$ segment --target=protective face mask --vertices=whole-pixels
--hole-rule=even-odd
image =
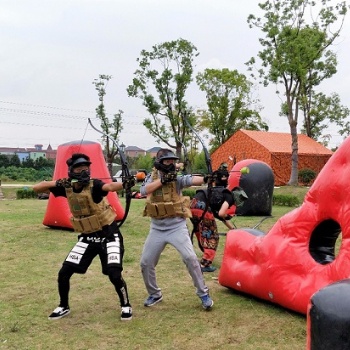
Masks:
[[[73,180],[77,180],[77,182],[83,185],[85,185],[89,184],[90,180],[90,171],[88,170],[84,170],[79,173],[70,172],[69,175],[69,177]]]
[[[154,167],[158,170],[164,172],[164,173],[175,172],[175,164],[173,163],[166,165],[163,164],[159,162],[154,162]]]

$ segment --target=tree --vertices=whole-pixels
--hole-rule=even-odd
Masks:
[[[20,167],[21,163],[21,162],[17,154],[13,154],[15,155],[11,156],[10,160],[10,164],[9,165],[11,166]]]
[[[35,159],[33,168],[37,170],[48,168],[54,168],[54,161],[50,159],[47,159],[43,157],[38,157],[40,158]]]
[[[346,127],[345,119],[349,116],[350,110],[346,107],[341,105],[339,95],[335,93],[328,97],[322,93],[316,93],[312,90],[307,105],[302,107],[305,117],[303,127],[301,131],[315,140],[320,141],[323,139],[322,143],[327,147],[329,140],[327,137],[329,135],[323,135],[323,131],[329,127],[329,123],[333,123],[340,127],[339,133],[348,135],[349,131]],[[303,109],[307,108],[307,114]]]
[[[261,29],[265,36],[259,40],[264,49],[257,54],[262,62],[262,68],[257,71],[262,83],[266,87],[269,83],[280,84],[284,89],[285,101],[282,105],[282,114],[287,115],[292,139],[292,166],[289,185],[296,185],[298,181],[298,145],[297,132],[298,118],[302,99],[306,93],[306,88],[319,84],[320,80],[311,78],[307,73],[314,72],[327,73],[325,68],[320,65],[323,59],[328,55],[327,48],[332,45],[335,39],[339,36],[347,10],[347,6],[345,1],[332,6],[330,0],[315,1],[307,0],[294,0],[272,1],[268,0],[258,6],[266,13],[262,19],[251,14],[248,18],[249,27],[255,26]],[[253,57],[248,63],[251,71],[256,61]],[[306,16],[307,12],[311,14],[310,22],[308,25]],[[340,24],[335,30],[331,27],[338,22],[340,18]],[[317,17],[312,17],[313,10],[317,11]],[[330,76],[324,73],[324,79]],[[328,74],[333,72],[329,69]]]
[[[31,159],[29,156],[25,158],[22,162],[22,167],[25,168],[34,168],[34,161],[35,160]]]
[[[10,166],[10,161],[8,157],[9,156],[3,155],[5,154],[0,154],[0,167],[5,167],[5,168],[9,166]]]
[[[145,169],[150,172],[153,167],[154,161],[155,159],[148,153],[145,155],[139,155],[136,160],[135,164],[135,168],[140,169]]]
[[[163,142],[171,148],[175,149],[178,156],[181,158],[182,148],[186,143],[186,134],[187,130],[185,120],[189,116],[191,109],[185,99],[185,95],[188,87],[192,80],[193,70],[193,59],[198,56],[196,47],[188,41],[181,39],[174,41],[166,42],[153,46],[151,51],[142,50],[140,56],[137,60],[139,67],[134,73],[133,83],[127,89],[128,96],[142,99],[143,103],[151,117],[144,120],[143,125],[149,130],[150,134],[156,138],[157,142]]]
[[[205,69],[204,73],[199,73],[195,78],[200,89],[206,93],[208,109],[208,113],[203,115],[204,122],[207,124],[210,132],[214,137],[211,142],[211,147],[216,148],[222,144],[239,129],[258,130],[268,130],[267,124],[263,122],[257,110],[251,109],[251,105],[258,101],[252,101],[251,94],[252,83],[248,81],[245,75],[239,74],[237,70],[230,70],[226,68],[221,70],[215,69]]]
[[[115,114],[113,116],[113,121],[111,122],[107,116],[105,110],[104,101],[104,97],[106,94],[106,90],[107,84],[112,77],[111,75],[99,75],[99,79],[94,79],[93,83],[98,93],[100,103],[96,109],[97,115],[101,122],[100,125],[104,133],[110,135],[113,139],[117,140],[119,133],[123,130],[122,121],[122,116],[124,112],[120,110]],[[108,168],[111,178],[113,177],[113,163],[115,158],[118,153],[117,147],[115,145],[108,137],[103,137],[105,144],[106,159],[108,166]]]

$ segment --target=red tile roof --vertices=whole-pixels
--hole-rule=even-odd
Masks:
[[[242,130],[239,130],[245,134],[253,140],[257,142],[267,149],[271,153],[291,153],[291,135],[288,133],[271,132],[259,131],[253,131],[240,129]],[[298,134],[298,154],[333,154],[333,152],[314,140],[303,134]]]

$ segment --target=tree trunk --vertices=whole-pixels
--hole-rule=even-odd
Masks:
[[[291,125],[290,127],[292,140],[291,149],[292,147],[291,166],[291,173],[290,178],[287,185],[296,186],[298,185],[298,138],[296,125]]]

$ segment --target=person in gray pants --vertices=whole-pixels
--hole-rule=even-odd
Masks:
[[[144,301],[144,306],[149,307],[155,305],[163,300],[163,296],[161,290],[157,284],[155,269],[161,254],[167,244],[173,245],[180,254],[188,270],[196,289],[196,293],[200,299],[204,310],[210,310],[214,303],[209,294],[209,290],[205,283],[202,271],[191,241],[185,218],[191,217],[191,212],[189,208],[190,201],[189,197],[182,196],[182,188],[201,185],[208,181],[208,177],[185,175],[178,175],[176,171],[176,162],[179,158],[170,150],[166,149],[160,149],[157,154],[153,170],[145,179],[140,189],[140,194],[147,197],[144,216],[151,216],[151,222],[150,230],[144,245],[140,263],[143,278],[149,297]]]

